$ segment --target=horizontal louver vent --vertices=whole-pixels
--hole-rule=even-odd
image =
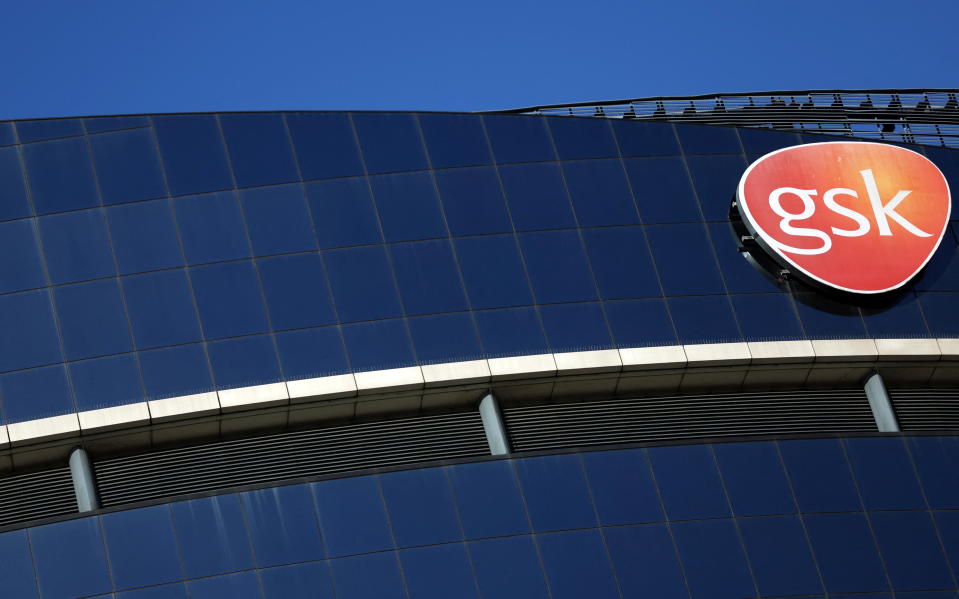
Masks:
[[[929,389],[925,390],[891,390],[890,394],[900,428],[903,432],[920,431],[932,431],[959,430],[959,390],[947,389]]]
[[[101,461],[94,463],[103,507],[186,494],[378,467],[387,467],[441,459],[452,459],[489,454],[480,417],[478,413],[464,413],[341,426],[302,432],[285,433]]]
[[[36,519],[76,513],[77,507],[69,467],[37,473],[10,476],[0,479],[0,527]]]
[[[865,431],[877,430],[863,390],[750,393],[626,399],[506,408],[504,414],[514,451],[541,450],[609,444],[762,435]]]

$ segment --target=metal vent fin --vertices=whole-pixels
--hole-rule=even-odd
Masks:
[[[920,431],[932,431],[955,430],[959,429],[959,389],[949,389],[899,390],[891,389],[890,394],[896,416],[901,430],[905,432]]]
[[[69,468],[62,468],[37,473],[16,475],[0,478],[0,527],[40,518],[44,518],[68,514],[76,512],[76,500]]]

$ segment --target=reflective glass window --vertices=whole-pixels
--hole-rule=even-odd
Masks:
[[[586,453],[582,456],[592,494],[601,525],[608,526],[636,523],[663,521],[664,517],[657,490],[653,481],[647,457],[642,449]]]
[[[92,410],[140,402],[144,400],[144,393],[134,353],[73,362],[69,362],[69,370],[76,396],[79,411]]]
[[[415,365],[416,362],[406,324],[403,320],[395,319],[350,324],[343,327],[343,333],[351,365],[355,371],[365,371],[407,367]]]
[[[660,299],[606,302],[604,306],[615,343],[621,348],[672,345],[679,343],[664,301]]]
[[[623,156],[640,156],[671,155],[680,154],[679,147],[672,125],[667,123],[638,122],[626,120],[611,120],[610,122],[621,152]]]
[[[555,160],[556,156],[544,118],[539,117],[516,115],[485,115],[483,118],[496,159],[499,163],[544,161]]]
[[[273,254],[313,250],[317,245],[303,189],[299,184],[293,184],[241,190],[239,194],[249,232],[254,254],[259,256]]]
[[[845,303],[829,299],[820,293],[800,293],[795,295],[795,304],[807,336],[812,339],[841,339],[862,338],[867,336],[863,319],[858,308]]]
[[[306,190],[320,247],[325,249],[383,242],[377,213],[373,203],[368,180],[364,178],[337,179],[329,181],[306,183]]]
[[[876,512],[868,514],[894,590],[933,590],[953,587],[954,580],[950,572],[930,515],[924,512]]]
[[[607,119],[579,118],[547,118],[546,121],[552,133],[560,159],[565,160],[616,157],[619,153]]]
[[[111,279],[54,288],[54,292],[66,356],[70,360],[86,358],[129,351],[133,349],[128,324],[117,281]]]
[[[776,341],[803,338],[803,333],[789,296],[785,294],[750,294],[731,296],[733,306],[746,341]]]
[[[0,146],[13,145],[16,141],[16,136],[12,122],[0,122]]]
[[[265,599],[334,599],[328,564],[322,563],[309,563],[283,567],[264,569],[259,572]]]
[[[0,330],[5,331],[0,337],[0,372],[54,363],[62,360],[59,337],[54,325],[50,296],[44,289],[22,293],[0,296]]]
[[[863,314],[867,329],[871,337],[878,338],[913,338],[919,336],[923,337],[928,336],[926,325],[915,294],[907,293],[898,298],[897,302],[893,305],[875,309],[863,308]]]
[[[272,323],[273,330],[290,329],[325,325],[335,323],[336,319],[332,304],[332,299],[326,283],[325,271],[319,256],[315,253],[283,256],[257,260],[257,266]]]
[[[474,309],[491,308],[532,304],[529,284],[515,238],[509,234],[501,236],[489,236],[455,239],[454,244],[469,298]]]
[[[154,125],[171,192],[175,195],[182,195],[227,189],[233,186],[231,172],[216,115],[195,114],[195,115],[153,116]]]
[[[712,248],[709,242],[705,227],[701,224],[651,225],[645,229],[666,295],[691,295],[724,293],[725,289]]]
[[[959,509],[959,437],[912,437],[907,440],[909,450],[918,473],[927,501],[932,509]]]
[[[162,197],[167,195],[155,139],[151,128],[138,129],[88,136],[96,165],[96,173],[104,204],[114,204]]]
[[[834,439],[779,441],[780,448],[801,512],[849,511],[862,509],[843,450],[838,440]]]
[[[421,364],[450,362],[481,359],[485,357],[482,352],[477,334],[477,330],[470,313],[433,315],[407,319],[417,356]]]
[[[81,119],[43,119],[41,120],[16,121],[17,133],[22,144],[56,138],[82,135],[85,131]]]
[[[914,288],[918,290],[953,291],[959,291],[959,245],[956,238],[956,226],[954,222],[942,239],[939,248],[933,255],[922,271],[922,276],[915,280]]]
[[[385,509],[384,501],[376,477],[365,476],[325,481],[312,485],[318,506],[320,523],[329,556],[334,557],[374,552],[392,549],[394,545]]]
[[[738,154],[742,152],[735,128],[696,125],[676,124],[675,128],[684,152],[688,154]]]
[[[536,312],[531,308],[516,308],[476,312],[476,320],[484,350],[489,357],[498,357],[546,353],[547,346],[542,327]]]
[[[74,597],[112,591],[98,518],[82,518],[29,529],[29,534],[39,586],[43,597],[49,599],[70,599]]]
[[[207,338],[218,338],[263,332],[267,330],[268,325],[257,275],[250,260],[194,268],[189,272],[196,298],[204,333]]]
[[[773,518],[746,518],[737,520],[760,592],[761,596],[799,595],[816,594],[823,592],[822,584],[800,521],[794,517],[775,517]]]
[[[404,550],[400,552],[400,558],[410,596],[418,599],[477,598],[476,584],[473,578],[472,568],[467,558],[463,543],[443,545]]]
[[[285,117],[289,128],[303,180],[307,180],[358,175],[364,173],[349,114],[339,113],[286,113]]]
[[[527,533],[530,529],[529,523],[512,466],[507,461],[493,461],[468,464],[463,464],[447,469],[463,526],[466,539],[502,536]]]
[[[747,155],[763,155],[789,146],[798,145],[800,141],[796,134],[770,131],[745,127],[736,129],[744,149]]]
[[[626,168],[642,221],[648,224],[653,224],[700,221],[702,217],[685,164],[679,156],[635,159],[624,160]]]
[[[567,302],[597,299],[597,293],[579,234],[574,231],[552,231],[519,234],[519,238],[536,298],[539,303]]]
[[[689,595],[676,556],[676,551],[666,525],[645,525],[607,528],[603,532],[624,598],[629,599],[641,599],[654,596],[658,599],[688,599]]]
[[[926,505],[915,474],[914,468],[902,439],[898,437],[886,437],[884,438],[853,438],[844,440],[846,451],[865,506],[867,510],[908,509],[925,509]]]
[[[434,468],[397,472],[381,475],[380,481],[396,541],[398,547],[405,547],[449,542],[462,539],[462,530],[456,512],[447,477],[441,468]]]
[[[152,400],[210,392],[213,388],[208,358],[201,345],[191,344],[144,352],[140,352],[138,356],[148,400]]]
[[[506,208],[505,200],[496,171],[493,167],[479,167],[439,171],[435,173],[437,183],[450,230],[452,235],[467,235],[511,232],[512,226]]]
[[[274,383],[282,378],[273,341],[270,335],[256,335],[254,336],[230,339],[209,343],[208,348],[214,378],[219,389],[233,388]]]
[[[165,199],[122,206],[115,206],[106,210],[120,273],[125,274],[179,266],[183,264],[183,258],[169,203]]]
[[[827,591],[833,593],[880,591],[888,589],[886,577],[874,542],[864,515],[860,513],[849,514],[827,514],[807,515],[804,520],[824,579]]]
[[[38,234],[33,219],[4,223],[0,223],[0,293],[4,293],[46,286],[46,278],[40,255]]]
[[[755,596],[755,589],[733,520],[707,520],[696,522],[674,522],[671,526],[685,571],[692,599],[736,599]]]
[[[298,180],[298,175],[283,115],[276,113],[236,113],[220,115],[220,119],[234,174],[238,187],[248,187],[288,182]]]
[[[728,517],[730,512],[710,445],[655,447],[647,450],[654,471],[668,518],[672,520],[684,520],[702,518]]]
[[[724,443],[714,445],[714,449],[734,513],[738,516],[750,516],[772,514],[795,513],[796,509],[785,473],[775,443]]]
[[[124,589],[176,581],[183,577],[180,565],[171,515],[168,505],[160,505],[151,507],[117,512],[101,516],[114,584],[118,588]]]
[[[499,166],[499,171],[516,231],[575,227],[575,222],[566,188],[559,165],[555,163],[542,163]]]
[[[389,250],[406,314],[413,315],[466,310],[468,306],[451,246],[447,240],[439,240],[389,245]]]
[[[659,283],[650,255],[644,233],[639,227],[588,229],[582,232],[591,266],[603,299],[614,299],[652,297],[661,295]]]
[[[316,560],[325,557],[310,488],[306,485],[290,485],[245,493],[241,496],[245,509],[256,562],[261,567]]]
[[[408,599],[400,573],[396,555],[390,552],[333,560],[331,564],[337,599]]]
[[[350,372],[339,327],[325,327],[279,333],[275,335],[281,364],[284,375],[288,380],[320,377]]]
[[[737,322],[731,309],[728,298],[724,296],[703,296],[699,297],[685,297],[669,298],[668,303],[680,340],[681,344],[740,342],[741,338]]]
[[[0,220],[19,218],[31,215],[32,211],[27,200],[24,178],[21,167],[19,148],[5,148],[0,150]]]
[[[601,304],[592,302],[584,303],[558,304],[539,307],[544,327],[551,351],[555,353],[598,350],[612,348],[612,342]]]
[[[534,531],[545,531],[592,527],[596,527],[596,517],[580,460],[579,455],[554,455],[518,460],[515,464],[521,485],[525,496]]]
[[[199,264],[246,257],[251,255],[249,243],[241,212],[235,192],[219,193],[177,198],[174,202],[180,232],[187,261],[191,264]]]
[[[772,280],[772,274],[752,263],[747,258],[747,254],[739,251],[735,234],[729,223],[723,222],[714,222],[707,225],[723,278],[730,293],[751,293],[776,292],[782,289]]]
[[[100,203],[93,175],[93,169],[85,138],[70,138],[61,140],[42,142],[23,146],[23,155],[30,183],[33,203],[38,214],[43,214],[92,207]]]
[[[699,202],[706,220],[713,221],[719,221],[726,220],[732,200],[735,196],[738,183],[746,167],[744,159],[740,156],[687,156],[687,161],[696,190]],[[730,131],[734,139],[736,132]]]
[[[585,530],[539,535],[538,540],[541,554],[554,599],[579,599],[586,597],[597,599],[618,599],[619,595],[611,565],[607,557],[607,553],[598,531],[594,530]]]
[[[9,596],[25,599],[38,599],[38,591],[26,530],[17,530],[0,535],[0,586]]]
[[[356,129],[368,173],[379,173],[427,169],[428,165],[415,115],[404,113],[354,113],[352,117]]]
[[[83,119],[87,133],[93,133],[143,127],[150,127],[150,122],[149,117],[145,116],[109,116],[105,117],[95,117]]]
[[[546,599],[549,597],[544,576],[532,538],[528,536],[519,536],[477,541],[469,544],[469,550],[481,595],[485,598]]]
[[[12,423],[64,414],[76,411],[72,394],[67,382],[65,367],[61,364],[48,367],[32,369],[14,372],[0,376],[0,390],[2,390],[3,414],[7,423]]]
[[[363,247],[325,252],[324,259],[341,322],[346,322],[394,317],[402,315],[402,311],[385,249],[381,247]]]
[[[186,587],[182,582],[177,584],[165,585],[118,593],[115,595],[116,599],[188,599]],[[113,599],[114,595],[105,595],[92,599]]]
[[[622,163],[618,160],[581,161],[564,163],[563,170],[578,222],[582,226],[599,226],[637,224],[639,220]]]
[[[127,277],[121,280],[126,302],[130,315],[135,342],[138,349],[157,347],[192,342],[200,340],[200,331],[189,283],[184,271],[178,269]]]
[[[197,578],[253,568],[253,560],[239,497],[236,493],[203,498],[171,504],[171,508],[186,578]]]
[[[418,116],[433,169],[491,164],[492,160],[480,116],[474,115],[433,113],[423,113]]]
[[[941,293],[926,293],[920,294],[920,302],[930,331],[933,336],[943,338],[955,337],[959,336],[959,319],[956,314],[955,306],[959,304],[959,293]]]
[[[40,235],[43,240],[43,250],[50,273],[50,279],[54,284],[67,283],[112,276],[117,272],[113,262],[113,251],[110,247],[110,240],[103,211],[98,209],[48,215],[36,220],[40,227]]]
[[[959,512],[953,511],[938,511],[932,513],[937,528],[950,564],[955,573],[959,567]]]
[[[370,178],[372,188],[386,241],[406,241],[447,236],[447,231],[433,179],[429,172],[385,175]]]
[[[190,581],[188,585],[191,599],[262,599],[258,583],[256,572],[244,572],[229,575]]]

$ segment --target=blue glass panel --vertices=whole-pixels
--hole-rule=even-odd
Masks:
[[[175,195],[180,195],[227,189],[233,186],[231,172],[216,115],[177,115],[153,117],[154,124],[171,192]]]
[[[325,556],[309,485],[291,485],[249,492],[241,495],[245,510],[257,566],[264,567],[321,559]]]
[[[463,526],[466,538],[471,539],[528,533],[530,528],[528,519],[511,464],[505,461],[494,461],[459,465],[447,469]]]
[[[118,285],[116,280],[104,280],[55,288],[54,292],[67,360],[73,360],[129,351],[133,349],[126,317]]]
[[[141,368],[148,399],[153,400],[179,396],[190,395],[212,391],[213,387],[208,359],[201,345],[193,344],[139,353]]]
[[[260,577],[265,599],[334,599],[328,564],[322,563],[309,563],[297,565],[260,570]]]
[[[190,264],[198,264],[247,257],[251,255],[248,238],[235,192],[220,193],[178,198],[174,201],[180,233],[182,238],[185,255]]]
[[[356,371],[366,371],[414,366],[416,362],[406,324],[403,320],[395,319],[359,323],[343,326],[343,333],[348,354],[352,368]]]
[[[547,303],[592,300],[597,298],[596,290],[579,234],[574,231],[551,231],[519,234],[519,238],[536,298],[539,303]]]
[[[86,142],[82,137],[38,143],[23,147],[23,155],[29,177],[33,202],[38,214],[43,214],[97,206],[99,202],[93,171]]]
[[[735,195],[738,183],[747,165],[741,156],[687,156],[687,161],[696,190],[699,202],[706,220],[713,221],[721,221],[727,218],[731,203]],[[735,138],[735,133],[731,132]]]
[[[521,485],[525,496],[534,531],[545,531],[592,527],[596,527],[596,516],[584,475],[583,468],[578,455],[556,455],[518,460],[515,464]]]
[[[0,149],[0,220],[19,218],[31,215],[32,211],[27,199],[23,174],[21,168],[19,152],[17,148]]]
[[[951,190],[959,189],[959,159],[956,158],[955,153],[952,149],[940,148],[925,146],[923,150],[928,158],[936,164],[944,174]],[[952,209],[951,213],[953,218],[959,218],[959,194],[951,193],[952,205]]]
[[[681,343],[686,344],[726,342],[740,342],[741,338],[737,323],[726,296],[705,296],[703,297],[689,297],[669,298],[668,303]]]
[[[634,298],[660,296],[661,292],[658,280],[643,231],[638,227],[608,228],[584,230],[582,234],[602,299]]]
[[[19,530],[0,535],[0,587],[11,597],[26,599],[36,599],[39,595],[26,530]]]
[[[408,599],[400,573],[396,555],[390,552],[330,561],[337,599]]]
[[[614,339],[619,348],[652,346],[673,345],[678,343],[675,331],[663,300],[659,299],[607,302],[604,306]]]
[[[954,581],[951,575],[930,515],[924,512],[879,512],[868,515],[870,520],[894,590],[933,590],[953,587]]]
[[[585,530],[542,535],[538,537],[541,554],[554,599],[581,599],[586,596],[595,599],[619,598],[613,572],[599,533],[594,530]]]
[[[160,586],[158,587],[152,587],[131,591],[119,593],[115,596],[118,599],[188,599],[185,585],[181,583]],[[94,599],[112,599],[114,595],[104,595]]]
[[[814,440],[784,441],[778,442],[801,512],[819,512],[860,510],[861,506],[842,447],[837,439],[820,439]]]
[[[170,204],[165,199],[128,205],[111,207],[107,210],[107,214],[120,273],[125,274],[179,266],[183,264],[183,256],[181,252]]]
[[[277,113],[221,114],[220,119],[237,184],[240,188],[288,182],[299,179],[286,126],[282,115]]]
[[[96,167],[96,173],[104,204],[114,204],[163,197],[167,194],[157,149],[156,140],[151,129],[139,129],[91,136],[89,138]]]
[[[685,154],[738,154],[742,152],[736,133],[737,129],[732,128],[681,124],[676,124],[675,128]]]
[[[385,510],[385,504],[375,477],[365,476],[326,481],[312,485],[318,506],[320,523],[329,556],[336,557],[387,550],[394,546]]]
[[[583,454],[583,461],[600,522],[603,526],[662,521],[664,517],[657,490],[652,478],[647,456],[643,450],[609,451]]]
[[[651,525],[608,528],[603,531],[624,599],[643,599],[647,597],[655,597],[659,599],[688,599],[689,595],[676,556],[676,551],[666,525]]]
[[[913,467],[902,438],[857,438],[844,440],[844,444],[865,506],[867,510],[901,509],[925,509],[926,505],[917,481]]]
[[[734,309],[743,332],[744,340],[749,341],[777,341],[803,338],[803,333],[789,296],[785,294],[750,294],[731,296]]]
[[[71,599],[80,596],[112,591],[98,518],[83,518],[32,528],[29,533],[40,590],[44,599]]]
[[[546,121],[552,133],[560,159],[567,160],[576,159],[616,157],[619,153],[607,119],[577,118],[547,118]]]
[[[491,357],[498,357],[546,353],[547,347],[543,330],[536,313],[531,307],[501,310],[476,312],[476,320],[484,350]]]
[[[680,157],[658,157],[654,158],[624,160],[626,168],[642,221],[648,224],[700,221],[702,217],[685,164]]]
[[[82,135],[84,131],[81,119],[41,119],[43,120],[16,121],[16,129],[21,143],[27,143],[56,138]]]
[[[549,595],[546,587],[545,578],[531,537],[521,536],[473,542],[468,545],[481,595],[486,598],[509,599],[548,599]]]
[[[150,122],[149,117],[145,116],[117,116],[113,117],[95,117],[83,119],[87,133],[93,133],[141,127],[150,127]]]
[[[867,329],[873,338],[904,338],[925,337],[929,336],[924,319],[915,295],[907,293],[898,298],[897,302],[892,306],[876,309],[863,308],[863,314]]]
[[[268,327],[263,301],[256,273],[250,261],[211,265],[192,269],[190,274],[205,335],[209,339],[264,332]]]
[[[239,192],[254,252],[257,256],[281,253],[312,250],[316,248],[317,244],[304,194],[303,187],[298,184],[243,190]]]
[[[920,302],[930,331],[933,336],[942,338],[959,337],[959,318],[954,306],[959,305],[959,293],[943,293],[921,293]]]
[[[474,360],[485,357],[481,349],[476,328],[471,315],[467,313],[458,313],[454,314],[436,315],[407,319],[418,358],[421,364]]]
[[[346,373],[349,369],[346,358],[344,344],[338,327],[328,327],[326,328],[312,329],[279,333],[275,335],[283,372],[288,380],[320,377]]]
[[[410,315],[466,310],[468,306],[454,256],[448,241],[443,240],[390,245],[389,249],[406,313]]]
[[[448,236],[435,186],[431,174],[427,173],[405,173],[370,177],[372,188],[386,241],[405,241]]]
[[[747,254],[739,251],[735,234],[729,223],[723,222],[715,222],[707,224],[713,246],[720,265],[721,272],[730,293],[755,293],[780,291],[780,287],[774,281],[771,274],[751,263],[747,258]]]
[[[941,511],[932,513],[950,564],[954,573],[959,569],[959,512],[953,511]]]
[[[16,144],[16,136],[12,122],[0,122],[0,146],[11,145]]]
[[[319,256],[315,253],[285,256],[258,260],[257,265],[271,319],[273,329],[277,330],[319,326],[335,323],[336,319],[333,309],[331,296],[326,283],[325,273]]]
[[[705,227],[699,224],[677,224],[645,227],[646,232],[666,295],[686,295],[724,293],[725,289]]]
[[[117,272],[113,262],[113,252],[110,248],[110,240],[103,211],[98,209],[46,216],[37,219],[43,244],[44,257],[50,270],[50,279],[54,284],[67,283],[112,276]]]
[[[511,232],[512,226],[506,208],[504,196],[495,169],[491,167],[478,167],[435,172],[437,183],[450,230],[453,235],[466,235]]]
[[[692,599],[736,599],[755,596],[755,588],[733,522],[729,520],[716,520],[710,521],[672,523],[672,528],[686,574]]]
[[[775,132],[748,128],[739,128],[737,131],[746,154],[764,154],[772,152],[779,149],[799,144],[800,140],[796,134],[792,133]]]
[[[39,249],[39,240],[34,221],[30,219],[0,224],[0,293],[4,293],[46,286],[46,279]]]
[[[714,445],[714,449],[731,503],[734,514],[738,516],[749,516],[773,514],[795,513],[796,508],[776,446],[771,443],[732,443]]]
[[[672,125],[668,123],[656,123],[634,122],[626,120],[611,120],[610,122],[621,152],[623,156],[640,156],[669,155],[680,154],[680,149]]]
[[[115,587],[122,589],[172,582],[183,578],[180,565],[171,515],[168,505],[150,507],[107,514],[101,517]]]
[[[915,281],[914,288],[920,290],[951,291],[959,291],[959,248],[955,235],[955,225],[953,225],[952,230],[948,230],[942,239],[939,247],[923,270],[921,275]]]
[[[442,168],[490,164],[492,161],[480,115],[447,114],[437,113],[431,114],[425,113],[419,115],[419,120],[430,156],[432,167],[437,169]]]
[[[583,226],[600,226],[634,224],[640,221],[631,195],[622,162],[618,160],[602,160],[564,163],[563,167],[569,191],[579,224]]]
[[[192,581],[188,583],[191,599],[261,599],[262,596],[260,592],[257,577],[255,571]]]
[[[209,343],[208,348],[214,378],[219,389],[224,389],[274,383],[282,378],[273,341],[270,335],[257,335],[255,336],[231,339]]]
[[[72,394],[67,382],[65,368],[62,364],[48,367],[33,369],[10,373],[0,377],[0,387],[2,394],[5,420],[8,424],[39,418],[51,417],[76,411]]]
[[[773,518],[753,518],[739,519],[738,522],[752,567],[761,595],[768,596],[817,594],[823,592],[822,585],[807,542],[805,533],[798,518],[792,517],[777,517]]]
[[[400,551],[400,558],[405,576],[407,587],[411,598],[420,599],[477,598],[476,584],[473,578],[472,570],[463,544],[451,544]]]
[[[381,475],[380,481],[396,541],[398,547],[405,547],[441,543],[460,540],[463,535],[456,511],[448,480],[443,469],[434,468],[397,472]]]
[[[364,178],[351,178],[305,184],[316,232],[321,249],[331,248],[382,242],[377,213],[372,200],[368,179]]]
[[[660,490],[668,518],[672,520],[684,520],[698,518],[729,517],[730,511],[711,448],[706,445],[693,446],[657,447],[648,449],[648,453]]]
[[[574,227],[575,223],[561,170],[555,163],[500,166],[499,171],[516,230],[533,230]]]
[[[144,401],[144,393],[134,353],[68,363],[70,373],[76,395],[77,406],[80,411],[98,409],[129,404]]]
[[[601,304],[591,303],[562,304],[542,306],[540,312],[548,342],[553,353],[580,351],[588,351],[612,348],[612,342]]]
[[[867,336],[863,320],[858,308],[843,302],[831,300],[818,293],[803,293],[794,295],[796,300],[795,304],[807,336],[812,339],[862,338]]]
[[[514,236],[508,235],[465,238],[456,239],[454,243],[469,298],[474,309],[490,308],[532,304],[532,299],[528,282]]]
[[[917,470],[926,499],[932,509],[959,509],[959,437],[912,437],[907,440],[909,450]]]
[[[887,582],[877,550],[864,515],[859,513],[852,514],[829,514],[809,515],[805,517],[805,523],[828,593],[834,593],[876,591],[888,590]]]
[[[363,174],[363,169],[349,115],[340,113],[287,113],[286,117],[302,176],[304,180],[349,176]]]
[[[179,269],[122,278],[122,284],[131,320],[134,338],[138,349],[157,347],[191,342],[200,340],[200,332],[189,283],[184,271]]]
[[[544,118],[516,115],[487,115],[483,117],[497,163],[530,162],[552,160],[556,157]]]
[[[45,289],[0,297],[0,330],[4,331],[0,338],[0,372],[54,363],[62,360],[59,337],[55,328],[49,294]]]
[[[427,169],[428,165],[417,123],[414,115],[405,113],[354,113],[353,119],[368,172],[377,173]]]
[[[331,287],[341,322],[367,320],[400,316],[402,312],[385,249],[381,247],[362,247],[326,252],[324,258],[330,280]]]
[[[253,560],[248,539],[241,505],[238,495],[230,494],[173,503],[171,507],[186,578],[197,578],[253,568]]]

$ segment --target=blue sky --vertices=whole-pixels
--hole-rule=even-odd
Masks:
[[[955,41],[959,25],[959,0],[929,0],[918,4],[897,0],[844,0],[796,2],[740,0],[526,2],[384,1],[323,2],[300,0],[168,0],[163,2],[32,0],[5,3],[0,39],[0,119],[122,113],[270,109],[378,109],[481,110],[599,99],[778,89],[901,87],[959,87],[959,48]]]

